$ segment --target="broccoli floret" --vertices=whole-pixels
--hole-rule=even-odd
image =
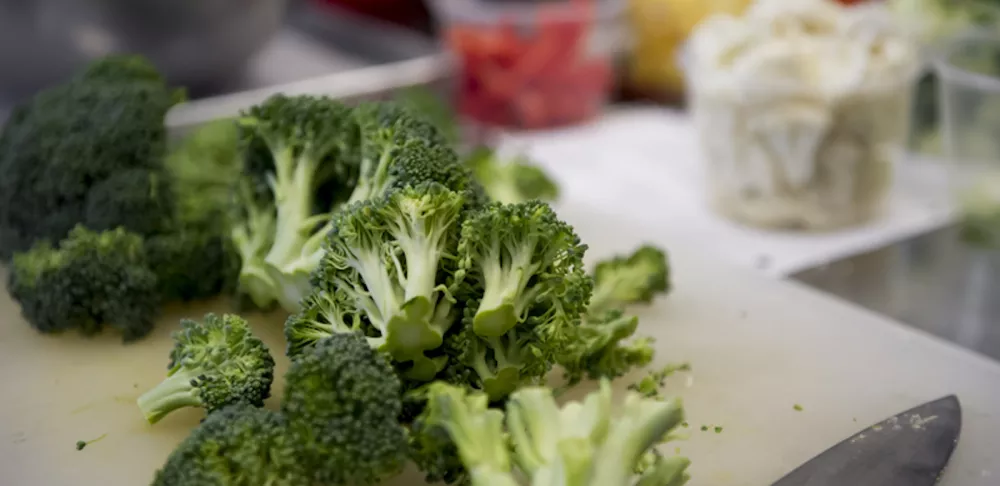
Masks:
[[[240,266],[239,258],[235,253],[230,239],[215,227],[182,227],[167,233],[150,237],[146,241],[147,258],[151,270],[156,274],[159,292],[164,299],[187,301],[212,297],[234,289]]]
[[[650,452],[670,431],[682,423],[684,415],[680,399],[660,400],[647,399],[629,392],[619,413],[613,413],[611,383],[603,379],[599,390],[591,393],[580,402],[571,402],[559,407],[550,389],[539,387],[526,387],[512,394],[506,408],[506,436],[501,427],[505,417],[500,411],[488,409],[486,396],[449,385],[437,384],[430,391],[428,421],[448,431],[470,476],[472,486],[517,485],[518,472],[527,478],[526,484],[545,484],[563,486],[626,486],[637,484],[648,486],[682,486],[688,479],[688,460],[680,457],[666,459]],[[651,463],[639,465],[646,458],[652,458]]]
[[[485,393],[469,392],[462,388],[438,382],[431,385],[428,391],[428,399],[426,412],[423,416],[423,423],[430,427],[435,427],[445,432],[454,444],[473,486],[518,486],[512,471],[513,463],[507,437],[504,430],[504,414],[501,410],[488,408],[489,401]]]
[[[349,298],[351,310],[362,315],[378,333],[378,339],[373,342],[379,350],[387,352],[396,362],[413,364],[407,374],[414,379],[429,381],[444,366],[440,361],[424,354],[441,346],[445,333],[459,318],[453,291],[461,280],[455,259],[460,217],[464,201],[462,196],[437,184],[426,184],[394,191],[382,198],[352,204],[335,215],[326,247],[326,252],[317,275],[317,282],[324,291],[345,293]]]
[[[319,341],[336,333],[365,333],[371,326],[366,325],[361,315],[356,310],[355,303],[348,292],[329,291],[318,288],[303,300],[303,310],[288,317],[285,324],[285,334],[287,345],[286,354],[293,358],[306,351]],[[378,348],[382,341],[378,336],[367,338],[373,348]]]
[[[557,199],[559,192],[558,186],[544,170],[522,155],[509,160],[504,160],[492,149],[481,147],[468,155],[465,161],[471,169],[474,177],[485,189],[491,200],[502,203],[512,204],[533,200],[551,201]]]
[[[400,472],[406,460],[407,446],[406,430],[398,421],[401,410],[401,384],[392,368],[382,356],[371,348],[363,337],[355,334],[335,334],[317,343],[313,348],[297,357],[287,373],[282,410],[287,419],[304,470],[309,472],[310,484],[343,485],[375,484]]]
[[[470,283],[480,295],[471,323],[474,333],[484,337],[500,337],[525,321],[531,311],[541,305],[547,306],[543,319],[575,320],[587,306],[591,290],[589,279],[585,275],[582,262],[586,247],[568,224],[559,220],[555,213],[545,202],[532,201],[513,205],[495,203],[464,221],[459,251],[459,259]]]
[[[175,343],[170,355],[167,378],[138,398],[136,403],[149,423],[155,423],[174,410],[185,407],[201,407],[210,412],[236,402],[244,402],[260,407],[269,394],[273,376],[274,362],[266,345],[253,335],[247,322],[239,316],[207,314],[201,323],[188,319],[181,320],[182,329],[172,334]]]
[[[242,169],[242,160],[239,155],[239,131],[234,120],[223,120],[209,123],[198,128],[179,143],[165,158],[165,168],[170,176],[177,199],[176,206],[177,216],[181,221],[194,222],[227,218],[235,202],[234,191]]]
[[[239,193],[246,212],[242,222],[233,229],[234,241],[243,260],[240,278],[241,289],[260,307],[268,307],[276,302],[288,310],[295,310],[309,288],[308,275],[315,267],[326,230],[323,225],[333,207],[319,205],[326,200],[326,191],[331,185],[345,180],[352,169],[356,130],[348,108],[340,102],[324,97],[276,95],[241,115],[238,120],[244,151],[244,169],[249,180]]]
[[[589,314],[596,316],[610,310],[622,308],[630,304],[648,303],[658,294],[669,292],[669,266],[666,253],[662,250],[650,245],[644,245],[628,256],[617,256],[601,262],[596,265],[593,275],[595,283],[588,310]]]
[[[77,224],[89,225],[87,219],[88,198],[92,189],[108,178],[133,169],[157,169],[166,150],[166,129],[163,122],[165,113],[176,101],[175,93],[162,83],[130,82],[128,75],[114,82],[110,69],[107,75],[86,77],[47,89],[13,110],[0,138],[0,170],[4,175],[0,180],[0,256],[9,257],[13,252],[26,250],[39,239],[60,240]],[[113,228],[128,222],[102,220],[101,227]],[[132,222],[135,216],[125,214]]]
[[[160,301],[157,291],[157,278],[148,268],[141,237],[121,229],[96,232],[77,226],[56,248],[44,240],[38,243],[28,252],[14,254],[9,288],[11,295],[22,305],[22,314],[33,327],[42,332],[49,333],[75,328],[87,335],[96,334],[106,325],[121,331],[126,343],[146,336],[152,328]]]
[[[599,318],[585,318],[578,327],[573,330],[573,338],[569,347],[558,359],[559,363],[564,369],[568,382],[567,386],[572,386],[584,379],[617,378],[626,374],[632,370],[648,365],[654,357],[653,339],[646,337],[625,342],[635,334],[638,323],[638,317],[625,315],[620,311],[610,311]]]
[[[209,415],[171,454],[164,465],[156,474],[152,482],[152,486],[243,486],[256,485],[279,486],[301,486],[309,484],[299,464],[295,445],[287,434],[287,425],[282,414],[241,402],[226,407]]]

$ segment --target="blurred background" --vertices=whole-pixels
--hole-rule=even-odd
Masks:
[[[275,93],[315,93],[344,99],[405,98],[448,127],[461,147],[487,146],[548,171],[559,186],[559,203],[587,207],[660,229],[669,238],[703,239],[705,250],[778,278],[796,279],[1000,359],[996,274],[1000,227],[1000,1],[983,0],[0,0],[0,116],[45,88],[62,82],[92,59],[112,53],[137,53],[148,57],[173,84],[187,88],[190,99],[170,110],[167,125],[178,134],[233,115]]]

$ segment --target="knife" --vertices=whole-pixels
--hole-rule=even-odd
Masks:
[[[771,486],[930,486],[937,483],[954,450],[960,435],[962,420],[961,406],[956,396],[950,395],[924,404],[896,415],[862,430],[805,463]]]

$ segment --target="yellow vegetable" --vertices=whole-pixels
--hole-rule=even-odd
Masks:
[[[679,94],[683,91],[683,74],[677,63],[677,51],[696,26],[706,17],[715,13],[740,14],[754,0],[629,0],[628,19],[635,41],[629,60],[628,83],[637,90],[648,93]]]

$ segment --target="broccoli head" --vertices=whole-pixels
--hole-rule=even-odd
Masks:
[[[239,259],[234,250],[230,239],[215,228],[200,226],[181,227],[146,239],[147,260],[151,269],[157,276],[159,292],[164,299],[185,301],[208,298],[233,289],[239,272]]]
[[[296,311],[300,300],[309,290],[308,276],[317,263],[326,229],[324,225],[332,208],[326,194],[333,185],[346,181],[354,166],[356,129],[348,107],[326,97],[276,95],[243,113],[237,120],[244,152],[244,169],[248,178],[241,192],[241,204],[247,209],[242,222],[233,229],[234,242],[243,258],[240,280],[241,288],[259,308],[278,303],[287,310]]]
[[[168,179],[162,171],[139,168],[122,171],[112,175],[92,187],[87,195],[85,211],[85,223],[88,228],[96,230],[108,230],[121,226],[128,230],[144,236],[159,233],[167,230],[172,222],[174,210],[174,199]]]
[[[401,409],[401,384],[395,373],[383,356],[371,348],[363,337],[355,334],[335,334],[320,341],[308,351],[297,356],[287,374],[282,410],[286,418],[304,470],[309,471],[312,484],[339,485],[372,485],[399,473],[406,461],[407,446],[406,431],[399,421]]]
[[[522,156],[504,161],[494,150],[484,147],[473,151],[465,160],[475,178],[485,189],[491,200],[502,203],[511,204],[534,200],[550,201],[557,199],[559,192],[558,186],[543,169]]]
[[[454,258],[464,197],[435,183],[395,190],[380,199],[355,202],[335,215],[326,247],[326,252],[316,276],[317,284],[328,292],[340,292],[348,295],[350,312],[360,313],[378,333],[377,348],[388,353],[396,362],[413,364],[407,374],[416,380],[430,380],[443,366],[439,359],[428,357],[425,352],[441,347],[445,333],[459,318],[453,291],[462,280]]]
[[[597,316],[607,311],[622,308],[630,304],[649,303],[657,294],[669,292],[669,266],[666,253],[662,250],[650,245],[643,245],[630,255],[616,257],[597,263],[593,275],[595,283],[588,313]]]
[[[142,238],[123,229],[95,232],[78,226],[56,247],[43,240],[24,253],[14,253],[9,287],[11,295],[22,305],[22,313],[28,322],[39,331],[49,333],[75,328],[87,335],[98,333],[105,325],[121,331],[125,341],[132,341],[145,336],[152,328],[160,304],[156,276],[148,269]]]
[[[256,485],[279,486],[305,486],[312,483],[305,481],[298,463],[294,445],[287,434],[287,426],[281,414],[240,402],[228,406],[209,415],[171,454],[164,465],[156,474],[152,482],[152,486],[243,486]]]
[[[288,317],[285,324],[286,354],[293,358],[306,351],[319,341],[336,333],[364,333],[372,327],[366,324],[360,313],[356,311],[355,303],[349,293],[317,288],[303,300],[303,310]],[[371,347],[378,348],[382,342],[378,335],[367,338]]]
[[[201,323],[188,319],[181,320],[182,329],[173,333],[174,346],[170,354],[167,378],[138,398],[136,403],[149,423],[155,423],[174,410],[185,407],[201,407],[210,412],[236,402],[245,402],[254,406],[262,406],[265,399],[269,396],[273,375],[274,362],[266,345],[253,335],[247,322],[239,316],[207,314]]]

